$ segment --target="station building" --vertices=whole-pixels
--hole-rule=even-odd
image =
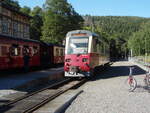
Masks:
[[[7,36],[9,37],[28,39],[30,38],[29,31],[29,26],[30,28],[29,22],[31,17],[19,11],[18,8],[12,6],[4,3],[2,1],[0,4],[0,37],[3,36],[7,37]]]

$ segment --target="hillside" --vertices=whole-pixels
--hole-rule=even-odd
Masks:
[[[93,31],[98,33],[104,37],[109,41],[111,48],[111,57],[123,57],[127,56],[129,51],[128,46],[128,41],[130,37],[131,37],[133,33],[140,31],[143,27],[150,19],[148,18],[137,17],[121,16],[84,16],[85,24],[84,22],[84,27],[89,30],[93,30]]]

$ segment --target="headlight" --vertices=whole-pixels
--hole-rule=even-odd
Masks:
[[[70,59],[65,59],[65,62],[70,62],[72,60]]]
[[[89,60],[87,58],[83,58],[82,61],[83,62],[87,62]]]

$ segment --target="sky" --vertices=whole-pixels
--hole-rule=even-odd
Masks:
[[[146,17],[150,17],[150,0],[68,0],[68,1],[74,8],[79,14],[84,15],[88,14],[96,16],[135,16]],[[23,6],[25,5],[32,8],[36,6],[41,6],[44,4],[45,0],[17,0],[21,6]]]

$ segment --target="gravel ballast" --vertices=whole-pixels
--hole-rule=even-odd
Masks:
[[[84,92],[80,95],[77,98],[70,106],[66,111],[65,113],[150,113],[150,94],[148,90],[145,86],[143,81],[145,72],[139,68],[140,67],[135,66],[134,73],[135,79],[137,80],[138,86],[133,93],[128,91],[125,82],[126,78],[127,79],[129,72],[129,65],[134,65],[129,62],[125,61],[120,61],[122,62],[117,62],[112,65],[107,71],[103,72],[98,76],[94,79],[88,82],[78,89],[79,90],[84,90]]]

